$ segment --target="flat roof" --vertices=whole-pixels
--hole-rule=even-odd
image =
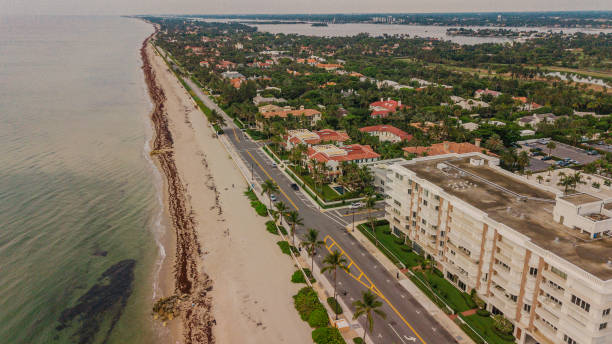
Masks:
[[[486,165],[476,166],[470,164],[470,157],[446,157],[413,161],[401,166],[416,173],[418,177],[435,184],[451,195],[484,212],[493,220],[505,225],[530,238],[533,243],[542,248],[551,252],[603,280],[612,279],[612,269],[607,266],[608,259],[612,257],[612,239],[591,240],[588,236],[554,221],[553,216],[556,194],[512,177]],[[440,163],[444,163],[446,168],[438,168]]]
[[[578,205],[601,201],[601,199],[597,197],[588,194],[580,193],[576,193],[578,194],[574,194],[561,197],[561,199],[565,200],[575,205]]]

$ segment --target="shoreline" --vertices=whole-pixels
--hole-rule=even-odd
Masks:
[[[164,187],[164,208],[168,209],[169,222],[174,230],[170,236],[176,235],[174,271],[162,272],[161,280],[181,282],[181,268],[199,270],[198,278],[205,276],[210,288],[204,290],[203,298],[209,303],[195,310],[204,321],[190,323],[185,314],[194,311],[191,299],[183,300],[179,291],[173,295],[172,290],[164,289],[162,301],[175,297],[180,319],[167,322],[174,343],[281,343],[304,344],[312,343],[310,327],[300,317],[293,304],[293,297],[303,285],[292,283],[291,278],[296,266],[280,251],[275,239],[265,230],[268,217],[261,217],[254,212],[248,199],[242,194],[248,184],[237,165],[217,137],[206,117],[150,42],[143,45],[148,58],[145,72],[151,73],[158,86],[152,85],[153,97],[158,104],[151,116],[160,135],[153,143],[153,153],[162,171],[171,156],[173,170],[164,171],[165,181],[171,184]],[[187,225],[192,231],[186,237],[176,230],[173,204],[175,200],[171,191],[175,187],[180,190],[183,214],[188,214]],[[181,250],[187,240],[200,240],[193,244],[193,260],[181,261]],[[165,266],[170,266],[173,259],[166,259]],[[193,334],[196,328],[202,335]],[[199,331],[202,326],[208,326],[204,331]],[[212,291],[212,280],[216,286]],[[210,341],[204,334],[212,336]]]
[[[163,206],[175,235],[173,272],[174,282],[173,294],[180,298],[178,307],[180,311],[181,326],[173,325],[170,331],[173,340],[177,340],[178,333],[182,332],[182,343],[215,343],[212,328],[215,321],[212,317],[212,300],[207,294],[212,288],[212,282],[208,276],[202,272],[198,264],[202,252],[191,211],[187,202],[186,191],[180,179],[174,159],[173,146],[174,142],[165,111],[166,95],[156,79],[156,75],[151,62],[151,56],[146,52],[150,41],[159,31],[155,26],[155,32],[145,39],[140,50],[142,62],[142,66],[149,95],[153,104],[153,108],[150,115],[154,131],[151,143],[151,153],[154,163],[163,176],[164,186]],[[167,261],[162,264],[160,275],[160,290],[168,292],[169,285],[163,288],[170,270],[164,267],[170,263]],[[167,253],[166,258],[172,255]]]

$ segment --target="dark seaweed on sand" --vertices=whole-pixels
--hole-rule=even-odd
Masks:
[[[96,338],[102,324],[109,323],[108,328],[103,335],[102,343],[106,342],[123,311],[132,292],[132,285],[134,277],[134,269],[136,261],[132,259],[126,259],[115,264],[102,273],[97,283],[78,299],[76,306],[64,310],[61,314],[56,329],[60,331],[69,327],[74,328],[72,336],[73,342],[81,344],[92,343]]]

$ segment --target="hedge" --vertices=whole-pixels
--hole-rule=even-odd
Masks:
[[[356,337],[352,339],[355,344],[365,344],[364,340],[362,340],[364,339],[360,337]]]
[[[328,297],[327,300],[328,305],[330,306],[335,313],[336,314],[342,314],[343,312],[342,308],[338,302],[337,301],[337,300],[332,297]]]
[[[319,300],[316,292],[310,287],[305,287],[300,289],[297,294],[293,296],[294,300],[294,305],[300,316],[303,321],[308,321],[310,315],[313,311],[317,309],[321,309],[324,311],[326,310]]]
[[[266,205],[262,203],[259,201],[251,201],[251,205],[255,210],[258,215],[264,217],[268,215],[268,211]]]
[[[345,344],[345,342],[337,328],[323,327],[317,329],[312,332],[312,338],[315,344]]]
[[[329,325],[329,318],[327,312],[324,308],[320,308],[313,310],[310,314],[308,318],[308,324],[313,328],[325,327],[325,326]]]
[[[270,233],[276,235],[278,235],[278,229],[274,222],[275,221],[270,220],[266,222],[266,230]]]
[[[280,248],[283,253],[289,255],[291,255],[291,249],[295,253],[299,252],[295,247],[290,245],[287,241],[278,241],[277,244]]]
[[[296,283],[306,283],[306,281],[303,274],[300,270],[296,270],[293,274],[291,278],[291,282]]]

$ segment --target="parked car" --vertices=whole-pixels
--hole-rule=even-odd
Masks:
[[[351,210],[352,209],[358,209],[363,207],[365,205],[361,202],[355,202],[350,205]]]
[[[546,156],[541,159],[541,160],[545,161],[550,160],[553,158],[550,156]]]
[[[299,187],[296,183],[292,183],[290,186],[293,190],[298,191],[299,191]]]
[[[272,195],[271,193],[270,198],[272,202],[276,202],[277,198],[273,193]]]
[[[276,168],[277,166],[277,164],[273,162],[271,165],[272,167]]]

